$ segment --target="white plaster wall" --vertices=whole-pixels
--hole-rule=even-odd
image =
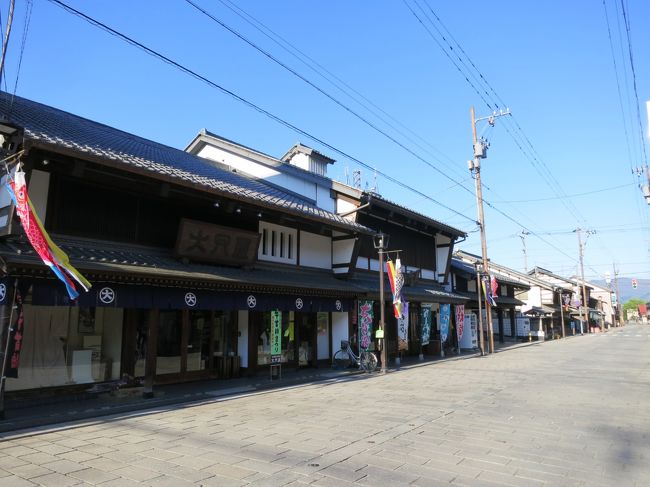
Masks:
[[[352,239],[334,241],[332,242],[333,264],[350,263],[352,258],[352,254],[354,249],[355,239],[351,238]]]
[[[49,173],[37,170],[33,170],[31,173],[28,190],[28,193],[34,207],[35,212],[42,222],[45,222],[47,209],[47,203],[49,188],[49,183],[50,177]]]
[[[467,284],[468,292],[476,292],[477,290],[477,284],[476,280],[469,280]]]
[[[449,257],[449,247],[444,247],[440,248],[436,247],[436,269],[438,276],[439,280],[444,279],[445,272],[446,270]],[[451,243],[451,239],[443,236],[437,235],[435,241],[437,245],[443,245]]]
[[[318,207],[327,211],[334,213],[336,210],[336,201],[331,195],[329,186],[322,186],[313,184],[316,186],[316,202]]]
[[[335,354],[340,348],[340,344],[341,340],[349,340],[348,325],[348,312],[332,312],[332,349]]]
[[[340,198],[336,200],[336,213],[340,214],[349,212],[357,208],[357,205],[347,200]],[[356,221],[356,212],[351,214],[343,217],[352,221]]]
[[[553,291],[545,289],[540,289],[541,293],[541,302],[545,304],[549,304],[549,305],[553,303]]]
[[[240,358],[240,367],[248,367],[248,322],[249,312],[246,310],[238,310],[238,331],[239,333],[237,347],[238,354]]]
[[[541,288],[536,286],[534,286],[529,290],[528,294],[528,298],[525,305],[522,305],[521,309],[522,313],[530,309],[535,306],[540,307],[542,303]]]
[[[369,266],[369,258],[365,257],[358,257],[356,267],[360,269],[368,270]]]
[[[290,164],[298,167],[305,170],[309,170],[309,161],[310,159],[308,155],[301,152],[298,152],[291,157]]]
[[[238,170],[257,177],[264,179],[279,175],[279,172],[263,164],[258,163],[252,160],[214,146],[206,145],[199,151],[198,155],[205,158],[228,165]]]
[[[317,200],[316,184],[305,180],[297,176],[285,174],[273,168],[250,159],[213,146],[206,146],[199,151],[198,155],[205,158],[228,165],[242,172],[267,181],[301,195],[314,201]]]
[[[428,269],[422,269],[421,271],[421,275],[423,279],[435,280],[436,279],[436,275],[435,271]]]
[[[332,263],[332,246],[330,237],[313,234],[308,232],[300,232],[300,260],[299,265],[304,266],[331,269]]]

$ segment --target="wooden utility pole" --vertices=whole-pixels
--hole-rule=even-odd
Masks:
[[[487,149],[487,143],[483,140],[478,140],[477,136],[476,121],[474,107],[472,106],[470,110],[472,129],[474,154],[474,158],[471,169],[473,173],[475,181],[478,215],[478,223],[480,231],[482,257],[483,265],[483,273],[489,280],[489,264],[488,260],[484,216],[480,167],[480,160],[486,157]],[[486,301],[485,301],[487,320],[487,329],[488,347],[489,353],[494,353],[494,346],[492,324],[492,315],[490,302],[486,294]],[[481,281],[477,284],[481,286]],[[486,291],[488,290],[486,285]]]
[[[614,279],[616,292],[617,302],[617,317],[619,325],[622,326],[624,325],[623,309],[623,305],[619,289],[618,280],[618,271],[614,265]]]
[[[586,292],[586,287],[584,275],[584,263],[583,259],[584,249],[581,238],[582,229],[580,228],[575,230],[578,236],[579,250],[579,255],[581,275],[582,287],[582,294],[583,298],[582,303],[582,307],[580,313],[582,327],[584,327],[583,316],[583,309],[584,311],[587,328],[587,332],[589,332],[589,305]]]

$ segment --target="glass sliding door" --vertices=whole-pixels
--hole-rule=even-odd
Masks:
[[[181,362],[182,318],[182,312],[178,310],[165,310],[159,312],[159,317],[157,341],[156,375],[172,374],[181,372]]]

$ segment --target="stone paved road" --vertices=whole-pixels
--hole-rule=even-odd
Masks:
[[[632,325],[600,335],[589,335],[513,349],[484,358],[477,357],[405,369],[382,376],[357,376],[336,382],[320,383],[173,409],[109,418],[58,428],[42,429],[27,435],[6,436],[0,444],[0,483],[3,487],[40,485],[53,486],[81,485],[220,486],[428,486],[450,485],[575,486],[650,486],[650,326]]]

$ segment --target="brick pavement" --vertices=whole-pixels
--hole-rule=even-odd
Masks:
[[[110,416],[60,427],[42,428],[25,434],[17,432],[0,442],[0,482],[1,486],[74,485],[316,486],[449,485],[482,486],[501,485],[650,486],[650,411],[646,406],[650,401],[650,326],[629,326],[609,332],[523,347],[486,357],[435,363],[375,376],[359,375],[296,387],[218,398],[203,404],[176,406],[166,410]]]

